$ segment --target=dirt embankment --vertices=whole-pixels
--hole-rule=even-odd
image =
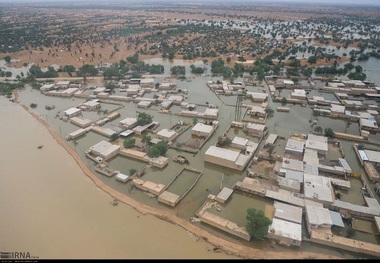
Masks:
[[[188,221],[178,217],[168,212],[138,202],[132,198],[125,195],[113,189],[100,180],[89,168],[76,152],[42,119],[28,109],[26,105],[20,105],[39,122],[44,126],[45,126],[54,139],[72,156],[83,172],[87,176],[93,181],[95,185],[115,199],[128,205],[143,214],[150,214],[166,221],[180,226],[198,237],[203,239],[209,243],[229,254],[235,255],[242,258],[253,259],[313,259],[337,259],[338,257],[317,253],[307,252],[288,252],[266,251],[233,243],[229,241],[216,236],[200,228]]]

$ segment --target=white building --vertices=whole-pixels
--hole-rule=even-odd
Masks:
[[[322,207],[306,205],[306,220],[309,232],[311,228],[330,228],[333,224],[330,213],[328,209]]]
[[[137,118],[131,117],[129,117],[124,119],[119,122],[119,126],[120,126],[127,129],[131,129],[137,126]]]
[[[163,129],[158,132],[157,133],[157,137],[163,141],[166,142],[170,142],[174,140],[178,135],[178,133],[173,130],[169,129]]]
[[[207,118],[216,119],[218,118],[219,110],[220,109],[212,108],[207,108],[203,114],[204,117]]]
[[[79,115],[81,113],[81,109],[79,109],[74,107],[69,109],[65,111],[64,110],[64,115],[69,118]]]
[[[304,175],[304,198],[310,200],[321,203],[326,207],[333,203],[334,199],[334,192],[333,187],[332,187],[330,178],[323,176],[316,176],[305,174]]]
[[[194,135],[199,136],[205,137],[209,136],[212,132],[214,128],[213,126],[204,124],[202,123],[197,123],[192,129],[191,133]]]
[[[289,138],[286,144],[285,148],[285,152],[288,152],[294,154],[301,155],[303,154],[305,142],[303,141],[292,138]]]
[[[247,123],[247,127],[246,125],[249,134],[256,137],[261,137],[266,129],[265,125],[254,123]]]
[[[324,136],[320,136],[311,134],[308,134],[308,137],[305,144],[305,149],[310,149],[315,150],[320,154],[326,155],[328,151],[328,138]]]
[[[251,92],[247,92],[247,96],[251,98],[253,100],[251,101],[263,102],[267,100],[268,96],[269,95],[265,93]]]
[[[101,105],[98,100],[92,100],[88,101],[82,104],[81,107],[84,110],[92,111],[97,109],[101,107]]]
[[[295,223],[301,224],[302,222],[303,210],[301,207],[295,206],[288,204],[282,202],[274,201],[274,209],[275,209],[274,213],[274,217],[283,220]]]
[[[222,148],[214,146],[210,146],[210,147],[205,153],[204,157],[204,161],[216,164],[234,169],[241,171],[245,168],[249,161],[253,156],[253,154],[248,155],[240,154],[240,152]]]
[[[99,156],[105,159],[105,160],[109,159],[118,154],[120,147],[119,145],[114,145],[106,141],[101,141],[96,144],[92,146],[89,148],[89,152],[96,156]]]
[[[290,246],[301,246],[302,238],[302,228],[301,224],[299,224],[279,219],[275,218],[273,218],[272,223],[269,227],[268,229],[267,238],[273,239],[277,240],[280,244],[282,244]]]

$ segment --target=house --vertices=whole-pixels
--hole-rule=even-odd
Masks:
[[[282,202],[274,201],[274,218],[275,218],[299,224],[302,224],[303,210],[301,207],[295,206],[288,204]]]
[[[240,151],[236,151],[222,148],[214,146],[210,146],[208,150],[205,153],[204,157],[204,161],[216,164],[237,170],[242,171],[246,166],[253,156],[253,154],[245,155],[240,153]]]
[[[266,130],[266,126],[261,124],[253,123],[248,123],[246,127],[247,127],[248,132],[251,136],[258,137],[262,137],[264,133]]]
[[[170,142],[174,140],[179,134],[173,130],[169,129],[163,129],[158,132],[157,133],[157,138],[160,139],[165,142]]]
[[[137,104],[137,107],[142,108],[147,108],[151,106],[152,102],[152,101],[143,100],[141,101]]]
[[[291,246],[301,246],[302,238],[302,228],[301,224],[298,224],[283,220],[277,218],[273,218],[272,223],[269,227],[268,229],[267,238],[275,239],[276,240],[281,244]]]
[[[59,89],[67,89],[69,87],[70,83],[70,81],[58,81],[55,85],[56,88]]]
[[[268,94],[264,93],[252,92],[248,92],[247,91],[246,96],[251,98],[252,101],[263,102],[265,102],[268,98]]]
[[[273,218],[272,223],[268,228],[267,237],[268,238],[277,240],[280,244],[291,246],[301,246],[302,238],[302,228],[301,224],[299,224],[283,220],[277,218]]]
[[[74,108],[67,109],[69,110],[64,111],[64,116],[68,117],[69,118],[79,115],[81,113],[81,109],[73,107]]]
[[[207,108],[203,114],[204,119],[205,118],[216,119],[218,118],[219,110],[220,109],[214,108]]]
[[[106,141],[101,141],[94,145],[89,148],[88,152],[96,156],[100,156],[101,157],[105,160],[109,159],[118,154],[120,147],[119,145],[114,145]]]
[[[306,91],[302,89],[294,89],[292,93],[291,94],[291,98],[295,99],[306,100]]]
[[[119,126],[127,129],[131,129],[137,126],[137,118],[131,117],[123,119],[119,122]]]
[[[308,134],[308,136],[305,145],[305,149],[309,149],[316,150],[319,154],[326,155],[328,151],[328,138],[325,136],[320,136],[312,134]]]
[[[81,109],[89,111],[93,111],[100,108],[101,106],[101,105],[98,100],[91,100],[89,101],[88,101],[84,103],[80,106]]]
[[[305,143],[303,140],[293,139],[295,138],[289,138],[286,144],[285,148],[285,152],[286,152],[298,155],[302,155],[304,151],[304,147]]]
[[[312,228],[326,228],[330,229],[333,224],[329,210],[323,207],[317,206],[306,205],[306,217],[305,217],[307,224],[308,231],[310,232]]]
[[[202,123],[197,123],[192,129],[191,131],[192,135],[200,136],[204,137],[208,137],[212,132],[214,128],[213,126],[204,124]]]
[[[332,187],[330,178],[323,176],[316,176],[312,175],[304,174],[304,198],[310,200],[321,203],[327,208],[328,207],[334,202],[334,192],[333,187]]]

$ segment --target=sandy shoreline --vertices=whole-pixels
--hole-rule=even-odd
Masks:
[[[113,198],[118,200],[133,208],[137,211],[144,215],[149,214],[166,221],[179,226],[192,233],[198,237],[219,248],[229,254],[235,255],[243,258],[258,259],[309,259],[313,258],[318,259],[336,259],[340,257],[332,256],[319,253],[305,252],[289,252],[267,251],[262,250],[233,243],[229,241],[216,236],[200,228],[188,221],[178,217],[166,211],[140,203],[133,199],[115,190],[100,180],[89,168],[76,152],[51,128],[48,125],[45,121],[29,110],[27,106],[20,105],[29,113],[41,124],[46,128],[58,144],[62,146],[74,159],[85,175],[91,179],[97,187],[108,194]],[[18,95],[16,90],[14,93]]]

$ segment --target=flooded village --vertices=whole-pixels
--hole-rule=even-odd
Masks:
[[[171,211],[177,216],[187,219],[203,228],[233,236],[247,241],[251,238],[246,229],[246,209],[253,207],[262,210],[272,221],[266,238],[272,242],[294,247],[302,247],[305,242],[316,243],[345,250],[349,253],[356,252],[377,257],[379,252],[379,177],[378,170],[380,153],[376,118],[379,110],[377,104],[363,105],[356,95],[364,98],[379,94],[377,89],[361,82],[351,82],[337,81],[326,83],[316,79],[305,80],[302,87],[285,78],[268,77],[260,84],[248,77],[237,84],[200,77],[188,80],[179,80],[163,76],[149,77],[140,79],[120,80],[112,93],[101,86],[90,84],[71,84],[68,80],[44,85],[38,90],[27,88],[19,93],[19,102],[24,105],[39,104],[32,111],[56,130],[79,155],[84,159],[99,178],[117,190],[147,204]],[[303,123],[297,118],[292,129],[282,129],[282,119],[295,118],[291,112],[308,111]],[[345,122],[350,121],[350,128],[356,125],[357,135],[331,125],[330,120]],[[161,144],[168,148],[164,155],[154,156],[147,149]],[[328,137],[321,127],[333,129],[334,136]],[[142,125],[137,124],[147,115],[150,122]],[[298,132],[298,126],[307,127],[307,132]],[[355,84],[366,86],[356,93]]]
[[[312,74],[289,75],[282,69],[267,71],[262,77],[260,72],[243,72],[227,77],[215,73],[215,64],[207,60],[172,59],[152,57],[139,61],[141,65],[163,65],[159,74],[140,70],[120,76],[104,76],[111,65],[97,64],[98,74],[52,78],[36,78],[39,85],[26,84],[24,88],[15,89],[9,99],[18,104],[57,134],[80,158],[97,179],[116,192],[149,207],[163,211],[162,219],[172,222],[164,213],[188,221],[193,226],[240,245],[258,248],[264,251],[305,251],[347,258],[378,258],[380,254],[380,103],[380,80],[374,74],[368,81],[342,77],[329,77]],[[253,239],[247,225],[249,208],[261,211],[271,221],[262,240]],[[240,59],[241,64],[252,65],[261,58],[251,60]],[[173,67],[183,67],[185,74],[173,74]],[[18,79],[7,77],[1,81],[17,83]],[[300,61],[309,59],[297,53]],[[364,69],[357,66],[357,73],[362,73]],[[377,66],[379,58],[371,58]],[[306,46],[300,42],[292,47]],[[200,73],[196,73],[195,67],[202,69]],[[229,250],[215,246],[215,253],[218,249]],[[113,205],[121,201],[115,198]]]

